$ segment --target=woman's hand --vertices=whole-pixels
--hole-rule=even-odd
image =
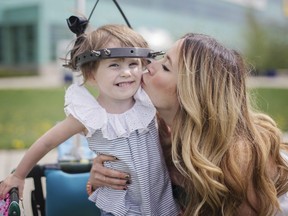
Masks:
[[[90,171],[90,176],[89,181],[92,186],[94,190],[99,187],[105,186],[118,190],[127,190],[127,186],[129,183],[130,176],[129,174],[104,167],[103,164],[106,161],[117,161],[118,159],[112,156],[102,155],[98,155],[93,161],[92,167]]]

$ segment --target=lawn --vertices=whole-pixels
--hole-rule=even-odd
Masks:
[[[254,105],[255,103],[259,110],[265,113],[270,115],[276,122],[281,129],[285,132],[288,132],[288,89],[275,89],[263,88],[259,88],[257,89],[252,89],[251,91],[253,100],[251,100]]]
[[[64,88],[56,88],[58,89],[16,90],[0,90],[0,149],[19,149],[28,147],[40,136],[47,130],[65,117],[63,109],[65,92]],[[262,111],[271,115],[275,119],[279,126],[284,131],[288,131],[288,89],[253,89],[254,101]]]
[[[58,121],[62,120],[65,116],[63,109],[64,101],[64,88],[58,88],[60,89],[22,90],[0,90],[0,149],[13,148],[17,149],[20,148],[25,148],[31,145],[37,138],[54,125]]]

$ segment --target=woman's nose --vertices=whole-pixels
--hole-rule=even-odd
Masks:
[[[154,61],[155,62],[152,62],[146,66],[147,69],[149,74],[152,75],[154,75],[155,74],[157,70],[156,71],[157,65],[158,64]]]

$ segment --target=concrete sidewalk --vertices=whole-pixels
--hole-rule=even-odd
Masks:
[[[17,165],[25,154],[26,150],[0,150],[0,162],[1,166],[0,173],[0,180],[7,176]],[[57,150],[55,149],[50,152],[39,161],[39,164],[54,163],[58,162],[57,161]]]
[[[247,82],[247,86],[250,87],[254,88],[258,87],[277,88],[288,88],[288,75],[279,75],[274,77],[262,76],[254,76],[248,77]]]
[[[17,77],[4,78],[0,78],[0,89],[19,89],[40,88],[51,88],[56,87],[63,86],[64,83],[62,74],[53,72],[54,73],[40,75],[38,76]]]
[[[0,78],[0,89],[17,89],[38,88],[43,88],[60,87],[64,85],[63,77],[63,73],[62,73],[58,71],[55,71],[48,74],[46,73],[41,76],[12,78]],[[250,87],[260,87],[283,88],[288,88],[288,75],[279,75],[274,77],[262,76],[252,76],[247,79],[247,86]]]

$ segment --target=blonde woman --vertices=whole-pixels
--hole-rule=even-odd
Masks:
[[[142,86],[149,96],[165,124],[161,124],[162,146],[170,172],[171,179],[177,187],[177,197],[183,208],[183,215],[204,215],[247,216],[288,215],[288,165],[287,146],[281,143],[281,133],[276,124],[269,116],[256,112],[251,108],[245,82],[249,70],[240,54],[234,50],[228,49],[211,37],[201,34],[190,33],[178,40],[162,59],[152,63],[147,66],[149,72],[143,75]],[[102,156],[95,159],[90,179],[95,187],[105,185],[115,187],[115,178],[123,178],[123,173],[103,168],[100,162],[112,159],[107,156]],[[171,133],[171,139],[168,138]]]

